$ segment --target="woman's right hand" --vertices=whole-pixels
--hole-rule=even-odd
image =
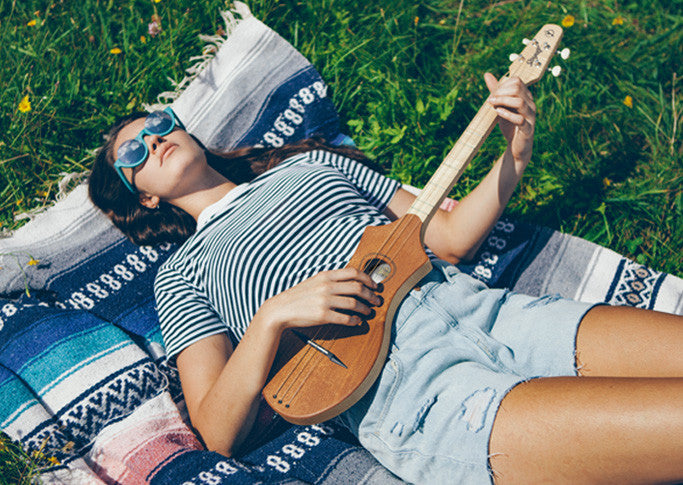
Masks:
[[[371,306],[380,306],[383,300],[374,293],[377,287],[368,274],[353,268],[346,268],[322,272],[265,301],[258,312],[281,331],[291,327],[305,327],[325,324],[356,325],[361,323],[360,315],[369,316],[372,312]]]

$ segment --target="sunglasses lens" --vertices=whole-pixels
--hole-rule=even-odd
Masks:
[[[146,157],[146,150],[144,145],[139,140],[133,139],[125,142],[120,146],[117,152],[118,161],[122,166],[129,167],[133,167],[139,165]]]
[[[156,111],[149,114],[145,121],[145,127],[150,133],[158,135],[164,135],[170,132],[174,126],[174,122],[171,116],[167,112],[161,111]]]

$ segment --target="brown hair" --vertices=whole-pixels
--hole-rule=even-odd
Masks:
[[[117,120],[108,133],[106,142],[98,151],[89,178],[89,195],[94,204],[108,216],[116,226],[136,245],[152,245],[166,242],[181,243],[190,237],[196,229],[196,221],[188,213],[166,202],[160,202],[158,209],[150,209],[140,204],[138,194],[132,193],[126,188],[113,167],[115,160],[113,149],[115,140],[121,129],[134,120],[148,116],[146,112],[137,112]],[[314,137],[278,148],[263,148],[251,147],[241,148],[225,153],[219,153],[207,150],[199,140],[192,136],[204,150],[209,164],[233,183],[238,184],[248,182],[293,155],[317,149],[323,149],[344,155],[377,168],[363,153],[353,147],[334,147],[327,144],[323,139]]]

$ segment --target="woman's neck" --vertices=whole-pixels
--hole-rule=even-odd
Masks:
[[[209,168],[209,172],[199,182],[196,189],[191,193],[169,202],[184,210],[196,220],[204,209],[223,198],[229,192],[237,186],[228,179],[211,168]]]

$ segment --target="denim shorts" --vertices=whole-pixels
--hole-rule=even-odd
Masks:
[[[396,314],[388,359],[379,378],[368,393],[338,418],[382,464],[406,482],[431,484],[483,484],[492,482],[488,446],[493,422],[501,401],[508,391],[521,382],[540,376],[577,376],[575,357],[576,334],[581,319],[593,305],[553,296],[538,298],[518,294],[502,289],[490,289],[483,283],[459,271],[454,266],[436,262],[433,269],[403,301]]]

